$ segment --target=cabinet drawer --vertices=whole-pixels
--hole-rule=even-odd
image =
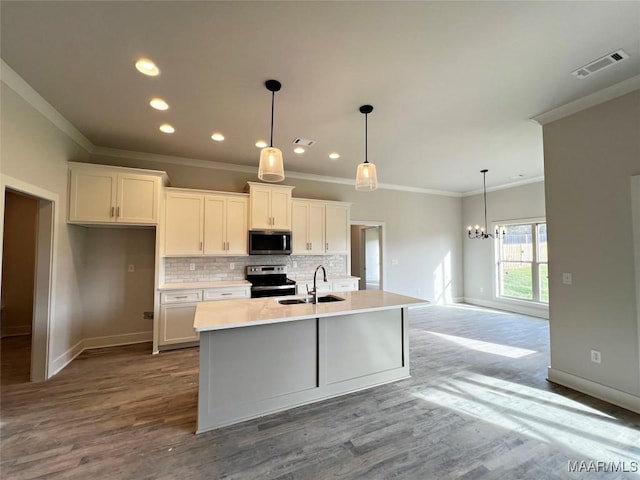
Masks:
[[[165,292],[161,293],[161,304],[187,303],[190,302],[200,302],[202,299],[202,290],[190,290],[192,291]]]
[[[210,289],[204,290],[203,295],[203,301],[212,301],[233,299],[242,298],[249,298],[250,294],[250,291],[248,287],[243,287],[235,288],[222,288]]]
[[[358,289],[357,286],[357,281],[356,281],[350,280],[352,281],[346,281],[334,282],[333,285],[333,291],[335,292],[339,292],[354,291]]]

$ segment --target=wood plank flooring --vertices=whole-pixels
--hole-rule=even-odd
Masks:
[[[411,379],[269,416],[196,436],[198,348],[171,351],[152,356],[148,344],[87,351],[51,380],[40,384],[2,384],[0,414],[0,478],[5,479],[280,479],[481,479],[640,478],[634,471],[570,473],[569,462],[614,461],[629,471],[640,458],[640,416],[545,381],[548,358],[548,324],[545,320],[464,306],[431,307],[414,310],[411,315]]]

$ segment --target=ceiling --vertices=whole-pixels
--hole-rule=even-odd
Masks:
[[[357,164],[364,160],[364,116],[358,110],[363,103],[375,106],[369,117],[369,160],[377,165],[379,182],[459,194],[476,190],[482,185],[481,168],[488,168],[487,187],[543,178],[542,128],[530,118],[640,74],[640,2],[391,2],[307,1],[291,2],[93,1],[1,1],[1,58],[96,146],[210,161],[257,167],[259,151],[254,142],[269,139],[271,96],[263,82],[271,78],[282,81],[282,90],[276,94],[274,145],[284,150],[285,171],[353,179]],[[618,49],[624,49],[631,58],[581,80],[571,75],[572,70]],[[162,72],[155,78],[137,73],[133,63],[142,56],[154,60]],[[317,142],[302,155],[292,153],[296,136]],[[149,107],[150,98],[163,97],[171,107],[162,113]],[[177,130],[170,135],[159,132],[159,124],[169,122]],[[225,142],[213,142],[210,137],[214,130],[224,133]],[[335,151],[342,157],[330,161],[328,154]]]

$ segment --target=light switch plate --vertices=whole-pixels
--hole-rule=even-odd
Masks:
[[[562,276],[562,283],[566,285],[572,285],[572,274],[570,273],[563,273]]]

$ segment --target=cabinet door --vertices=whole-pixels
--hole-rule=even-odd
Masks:
[[[248,255],[248,250],[247,246],[248,240],[248,199],[245,197],[231,197],[227,198],[226,217],[227,255]]]
[[[69,207],[69,222],[112,223],[116,221],[115,215],[117,180],[117,174],[98,170],[86,170],[79,169],[71,171]]]
[[[221,196],[205,196],[205,202],[204,225],[204,254],[209,255],[226,255],[226,234],[225,230],[226,220],[226,198]]]
[[[273,228],[271,224],[271,189],[268,187],[252,187],[250,196],[251,212],[251,229],[269,229]]]
[[[309,210],[309,202],[293,201],[292,204],[292,254],[297,255],[305,255],[309,254],[308,226]]]
[[[291,190],[287,189],[278,189],[274,188],[271,192],[271,211],[272,223],[271,228],[274,229],[291,230]]]
[[[160,326],[159,345],[164,345],[196,341],[199,339],[199,334],[193,328],[197,303],[184,303],[182,304],[162,305],[160,309]]]
[[[324,254],[325,250],[325,206],[322,204],[313,202],[309,204],[308,227],[308,241],[310,245],[309,252],[311,254]]]
[[[325,209],[326,229],[326,241],[325,250],[327,254],[349,254],[349,207],[341,205],[326,205]]]
[[[203,223],[204,197],[200,195],[195,195],[175,193],[169,193],[166,197],[165,228],[165,242],[164,249],[167,256],[178,256],[199,255],[203,254]]]
[[[155,177],[151,177],[147,175],[135,174],[126,174],[120,173],[118,176],[118,200],[116,206],[116,216],[117,222],[123,223],[146,224],[158,224],[158,201],[159,179]]]

